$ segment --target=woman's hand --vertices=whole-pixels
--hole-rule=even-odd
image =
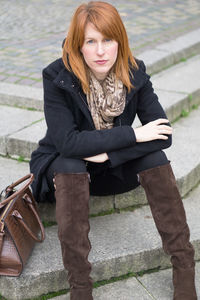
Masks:
[[[85,158],[84,159],[84,160],[93,162],[98,163],[102,163],[109,159],[107,153],[103,153],[101,154],[100,154],[93,156]]]
[[[168,123],[170,122],[166,119],[161,118],[159,119],[158,119],[138,128],[135,128],[134,130],[136,138],[136,142],[145,142],[154,140],[159,139],[166,140],[169,138],[165,135],[171,135],[172,133],[172,129],[171,127],[167,125],[163,125],[164,123]]]

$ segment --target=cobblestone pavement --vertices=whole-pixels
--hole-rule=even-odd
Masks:
[[[37,87],[41,87],[41,71],[48,63],[61,56],[61,43],[66,34],[71,17],[76,7],[84,1],[60,0],[9,0],[0,0],[0,81],[4,81],[12,83],[31,85]],[[128,34],[131,47],[136,55],[160,43],[167,41],[194,29],[200,27],[200,0],[194,0],[125,0],[113,0],[107,1],[113,4],[118,10],[125,24]]]

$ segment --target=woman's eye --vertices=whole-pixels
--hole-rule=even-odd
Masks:
[[[91,44],[95,41],[93,40],[89,40],[88,39],[87,44]]]
[[[103,40],[106,42],[110,42],[112,40],[108,38]]]

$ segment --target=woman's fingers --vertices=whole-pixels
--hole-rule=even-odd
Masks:
[[[143,142],[159,139],[167,140],[168,138],[168,137],[164,135],[170,135],[172,134],[172,130],[171,126],[164,124],[169,124],[169,120],[167,119],[162,118],[155,120],[148,123],[147,124],[135,129],[134,129],[136,137],[136,141],[139,142]]]
[[[169,123],[169,120],[168,119],[160,118],[154,121],[151,122],[153,122],[157,125],[164,123]]]

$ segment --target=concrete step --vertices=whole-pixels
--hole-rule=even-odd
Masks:
[[[173,144],[170,148],[165,150],[166,153],[171,163],[176,177],[180,192],[182,196],[186,195],[200,180],[200,139],[196,138],[199,136],[200,108],[192,111],[188,117],[182,118],[173,125],[174,132],[173,133]],[[94,196],[90,198],[90,213],[95,214],[115,208],[124,208],[135,205],[142,205],[147,203],[147,201],[142,188],[138,186],[138,188],[129,192],[118,195],[114,195],[103,197]],[[4,158],[0,158],[0,172],[1,176],[0,189],[2,189],[11,182],[11,178],[14,182],[14,180],[26,174],[29,170],[27,163],[20,163],[14,160]],[[46,203],[39,205],[42,219],[47,221],[51,221],[55,220],[55,204]]]
[[[0,82],[0,102],[1,104],[26,108],[39,110],[43,110],[43,90],[40,88],[31,87],[31,86],[13,84],[4,82]]]
[[[91,275],[95,281],[106,280],[126,274],[130,272],[137,272],[151,269],[159,267],[166,268],[170,266],[170,258],[163,251],[161,247],[161,241],[156,229],[150,210],[147,205],[132,212],[125,212],[93,218],[90,218],[90,224],[91,228],[89,236],[92,246],[89,259],[92,264],[92,271]],[[66,278],[67,273],[63,267],[59,242],[57,236],[57,226],[53,226],[46,229],[46,238],[44,242],[36,246],[22,274],[19,278],[1,277],[0,286],[1,295],[8,299],[17,300],[21,300],[34,297],[54,291],[62,290],[69,287]],[[196,250],[195,259],[200,260],[200,226],[199,217],[200,203],[199,201],[200,187],[199,185],[184,201],[188,222],[191,232],[191,240]]]
[[[200,86],[198,78],[200,78],[200,55],[192,58],[158,74],[152,77],[152,80],[161,103],[165,109],[170,121],[173,121],[179,117],[183,110],[187,111],[191,109],[191,107],[200,103]],[[31,153],[37,146],[39,138],[40,139],[45,135],[46,129],[46,124],[44,120],[32,124],[26,121],[30,114],[34,120],[38,120],[44,117],[42,112],[31,111],[9,107],[1,105],[2,114],[1,122],[0,126],[4,129],[7,128],[0,133],[0,153],[12,156],[22,156],[26,158],[30,158]],[[132,125],[134,126],[138,126],[138,120]],[[10,120],[12,116],[12,124]],[[15,124],[20,124],[15,127]]]
[[[37,130],[32,130],[32,128],[40,128],[44,121],[40,121],[44,118],[43,112],[26,110],[3,105],[0,105],[1,112],[0,125],[0,153],[4,155],[11,154],[17,154],[19,157],[25,153],[20,152],[20,148],[26,147],[26,152],[31,153],[32,149],[35,148],[35,144],[33,147],[32,139],[35,138],[34,133],[37,134]],[[13,144],[12,135],[17,135],[24,131],[26,132],[28,129],[29,135],[23,138],[26,139],[26,143],[22,142],[18,140],[17,144]],[[45,134],[46,127],[43,132]]]
[[[143,276],[132,277],[128,279],[121,280],[116,282],[107,284],[93,290],[93,294],[94,300],[136,300],[140,299],[145,300],[168,300],[173,298],[172,268],[164,270],[157,272],[143,275]],[[198,283],[200,278],[200,265],[199,261],[196,265],[196,282],[197,296],[200,300],[200,288]],[[70,298],[69,293],[52,298],[52,300],[69,300]]]

